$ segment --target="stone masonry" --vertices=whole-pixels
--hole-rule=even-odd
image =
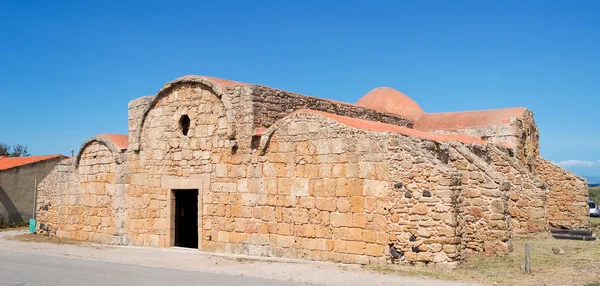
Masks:
[[[426,114],[413,100],[393,89],[382,88],[372,91],[356,104],[341,103],[261,86],[207,77],[187,76],[166,84],[156,95],[132,100],[129,105],[129,135],[106,134],[95,136],[83,144],[76,157],[59,164],[38,188],[38,232],[66,238],[106,243],[158,247],[174,247],[181,226],[177,225],[177,190],[198,190],[197,224],[187,230],[198,234],[198,250],[366,264],[387,263],[391,245],[401,251],[404,263],[458,263],[468,251],[502,255],[511,251],[511,238],[516,235],[529,235],[546,231],[550,228],[585,228],[589,226],[586,181],[539,157],[539,133],[530,111],[523,108],[457,113]]]

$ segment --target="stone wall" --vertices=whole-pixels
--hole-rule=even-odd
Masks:
[[[387,223],[387,196],[390,189],[388,166],[385,162],[387,154],[384,137],[372,138],[363,133],[344,130],[334,122],[323,122],[324,117],[316,115],[299,115],[271,127],[270,139],[263,156],[257,149],[249,157],[239,154],[232,155],[228,168],[222,172],[218,171],[210,192],[204,197],[203,230],[203,250],[267,256],[274,256],[335,261],[350,263],[373,263],[385,261],[388,240]]]
[[[535,123],[533,114],[530,110],[525,110],[522,119],[513,118],[508,125],[491,126],[454,130],[439,130],[434,132],[440,134],[463,134],[480,137],[491,143],[498,143],[510,146],[511,152],[514,152],[516,157],[528,168],[530,172],[535,172],[536,159],[539,155],[539,131]]]
[[[431,262],[438,263],[459,261],[461,257],[461,236],[457,231],[458,217],[457,198],[461,191],[461,177],[460,173],[449,167],[429,153],[423,150],[436,147],[433,142],[397,135],[390,135],[389,152],[391,184],[395,186],[389,198],[389,206],[390,214],[388,218],[390,233],[390,239],[398,249],[403,250],[407,262],[427,263]]]
[[[542,159],[532,162],[530,156],[538,156],[539,142],[532,113],[505,126],[453,132],[489,136],[490,141],[512,143],[512,149],[490,145],[468,145],[457,142],[436,142],[397,133],[423,134],[371,121],[411,127],[412,121],[395,115],[258,86],[223,82],[226,86],[222,88],[204,79],[186,78],[168,84],[155,96],[132,101],[129,106],[129,149],[123,153],[100,139],[87,141],[76,159],[62,162],[39,188],[39,228],[62,237],[141,246],[169,247],[174,245],[174,189],[198,189],[198,248],[207,251],[357,263],[384,263],[389,256],[390,244],[401,251],[406,263],[453,263],[462,260],[467,250],[501,255],[509,251],[512,234],[527,234],[546,230],[546,218],[559,228],[588,225],[586,182]],[[329,114],[309,111],[292,112],[308,108],[333,113]],[[367,119],[371,122],[353,120],[331,114]],[[530,169],[536,166],[541,179]],[[553,189],[546,192],[543,180]]]
[[[38,228],[41,232],[54,234],[63,238],[79,240],[86,240],[104,243],[127,244],[124,229],[126,222],[126,206],[125,185],[123,181],[124,164],[117,164],[114,151],[102,142],[91,140],[83,146],[76,158],[61,162],[41,184],[38,189]]]
[[[478,148],[482,153],[486,154],[490,160],[490,164],[495,167],[497,172],[503,174],[506,179],[510,182],[509,203],[508,209],[511,219],[511,232],[516,235],[525,235],[538,233],[547,231],[546,194],[547,191],[545,182],[531,172],[516,158],[510,156],[511,152],[502,147],[489,144]]]
[[[129,152],[128,157],[131,164],[131,179],[129,189],[129,233],[134,244],[158,247],[173,246],[172,235],[174,227],[169,219],[173,206],[171,188],[166,184],[170,181],[196,179],[204,182],[192,186],[202,192],[202,187],[210,188],[211,176],[217,176],[228,169],[227,161],[231,152],[228,143],[228,125],[225,108],[221,100],[208,88],[200,84],[181,84],[170,89],[158,99],[148,113],[142,126],[139,153]],[[189,131],[184,135],[180,120],[185,115],[190,121]],[[217,188],[223,186],[213,185]]]
[[[78,165],[60,164],[58,183],[62,186],[54,195],[54,203],[50,201],[41,203],[42,208],[57,206],[56,212],[59,224],[57,234],[60,237],[79,240],[87,240],[106,243],[111,242],[114,231],[114,222],[115,214],[112,203],[115,187],[116,163],[112,151],[104,144],[97,142],[92,142],[86,146],[79,156]],[[41,217],[40,221],[46,221],[40,212]]]
[[[77,194],[80,190],[78,177],[75,168],[75,158],[61,161],[44,180],[38,187],[37,202],[37,230],[43,233],[49,233],[61,237],[69,238],[72,237],[72,232],[77,228],[71,224],[83,222],[77,218],[78,213],[64,213],[65,207],[71,203],[71,197],[68,196],[69,193]]]
[[[550,227],[571,229],[576,228],[589,228],[590,224],[588,200],[589,198],[589,192],[587,186],[587,181],[541,157],[538,157],[537,166],[537,173],[548,185],[547,197],[546,202],[547,207],[548,223]]]
[[[347,117],[358,118],[381,122],[412,128],[414,123],[409,119],[397,115],[378,111],[344,103],[327,100],[269,88],[261,86],[253,86],[252,97],[254,120],[256,127],[271,126],[274,122],[299,109],[308,109],[326,112]]]
[[[37,224],[36,229],[55,234],[59,225],[58,214],[58,204],[57,197],[59,176],[61,165],[70,164],[73,159],[69,159],[61,162],[50,172],[38,186],[37,201],[36,216]]]
[[[462,144],[457,142],[451,142],[448,147],[448,164],[458,170],[462,176],[462,191],[457,200],[459,219],[458,231],[461,235],[461,241],[463,250],[478,252],[484,252],[488,254],[507,254],[510,250],[510,223],[508,215],[508,197],[510,185],[508,181],[483,159],[479,157]]]
[[[516,156],[520,161],[530,172],[535,174],[538,156],[539,158],[540,152],[539,131],[535,122],[533,113],[527,109],[522,119],[515,122],[514,126],[517,132],[516,136],[518,139],[516,143],[517,148],[517,152]]]
[[[132,135],[134,136],[128,136],[128,145],[134,147],[135,150],[139,149],[139,144],[137,135],[139,131],[140,120],[144,117],[144,112],[152,103],[154,96],[144,96],[130,101],[128,105],[128,134]]]

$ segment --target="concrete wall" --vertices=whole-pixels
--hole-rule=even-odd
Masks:
[[[0,172],[0,215],[10,222],[22,222],[27,221],[33,216],[34,198],[35,182],[40,183],[63,158],[58,158],[47,160],[5,170]]]

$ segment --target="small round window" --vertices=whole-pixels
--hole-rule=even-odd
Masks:
[[[183,135],[187,137],[188,133],[190,126],[190,118],[186,115],[182,115],[179,121],[180,128]]]

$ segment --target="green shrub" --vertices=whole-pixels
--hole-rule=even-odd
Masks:
[[[597,203],[600,203],[600,186],[595,186],[597,187],[590,187],[589,190],[589,195],[592,200]]]

